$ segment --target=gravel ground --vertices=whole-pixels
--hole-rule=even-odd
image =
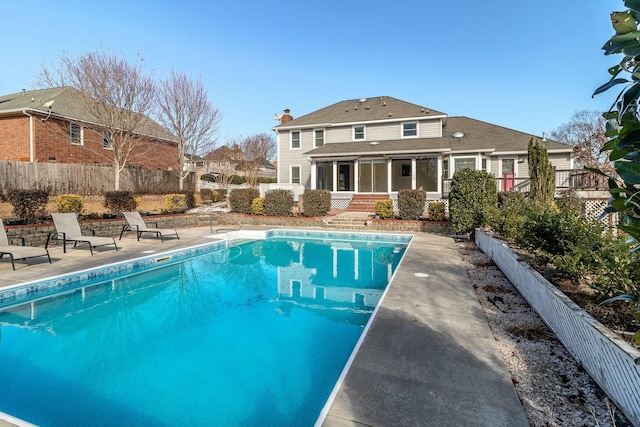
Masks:
[[[487,256],[470,241],[458,242],[458,247],[479,300],[493,333],[503,359],[511,374],[512,379],[531,425],[537,426],[631,426],[627,419],[611,402],[599,387],[577,363],[509,281]]]

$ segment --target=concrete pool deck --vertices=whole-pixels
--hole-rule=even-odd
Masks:
[[[414,238],[359,349],[333,399],[325,409],[321,426],[524,426],[529,425],[506,368],[500,356],[465,269],[452,239],[447,237],[417,233]],[[50,248],[53,264],[49,265],[45,257],[16,262],[16,271],[12,271],[9,259],[0,260],[0,287],[36,280],[147,255],[151,251],[158,253],[209,242],[209,228],[178,229],[180,240],[168,239],[163,243],[153,238],[143,238],[138,243],[132,234],[117,242],[121,250],[115,252],[112,246],[101,248],[92,256],[86,246],[68,250],[64,255],[60,245]],[[0,419],[0,427],[14,424]]]

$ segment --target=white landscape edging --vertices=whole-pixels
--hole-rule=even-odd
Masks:
[[[572,355],[599,385],[610,398],[634,425],[640,426],[640,365],[636,365],[636,360],[640,360],[640,352],[624,341],[582,309],[515,254],[505,243],[488,235],[480,230],[476,230],[475,239],[477,246],[491,258],[555,334]]]

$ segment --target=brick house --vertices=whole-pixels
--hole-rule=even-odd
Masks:
[[[61,163],[110,164],[113,158],[109,138],[73,98],[74,89],[69,87],[60,87],[47,89],[26,91],[0,96],[0,160],[12,160],[28,162],[57,162]],[[137,135],[140,139],[130,157],[130,164],[135,164],[147,169],[169,169],[176,164],[177,147],[175,139],[168,131],[149,117],[144,117],[144,131]]]

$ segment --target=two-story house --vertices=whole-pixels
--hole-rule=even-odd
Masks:
[[[68,87],[26,91],[0,96],[0,160],[14,160],[28,162],[84,163],[88,164],[101,163],[110,164],[113,158],[110,136],[100,128],[100,123],[80,106],[74,94],[75,89]],[[143,116],[140,131],[134,135],[138,140],[130,157],[130,164],[136,164],[145,168],[167,170],[175,166],[177,153],[177,144],[173,135],[151,118]]]
[[[332,207],[343,209],[354,194],[367,193],[387,194],[393,199],[401,189],[421,189],[426,191],[429,200],[440,200],[448,194],[450,181],[457,169],[468,168],[490,172],[498,179],[499,190],[508,191],[528,179],[527,149],[530,140],[535,137],[547,148],[552,165],[557,170],[572,169],[572,146],[466,117],[450,117],[442,112],[387,96],[342,101],[294,119],[288,110],[278,116],[281,123],[273,128],[277,133],[277,162],[278,184],[300,184],[306,189],[325,189],[332,192]]]

